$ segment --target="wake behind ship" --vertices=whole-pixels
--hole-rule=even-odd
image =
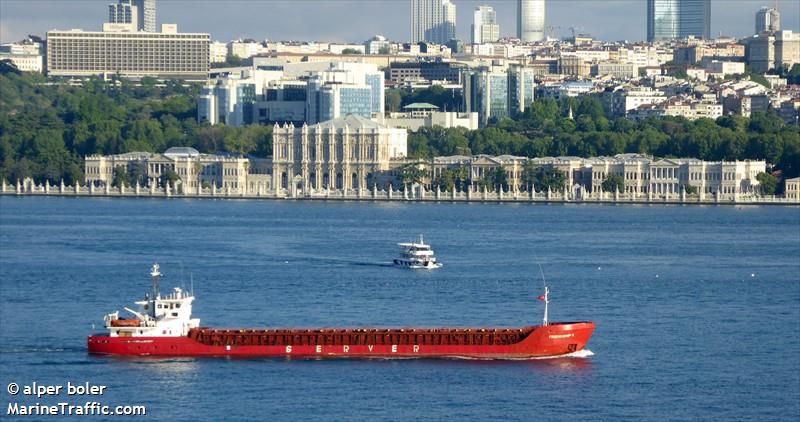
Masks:
[[[88,352],[94,354],[144,356],[243,356],[307,358],[445,358],[520,359],[563,356],[583,350],[594,330],[595,324],[589,321],[548,323],[547,318],[549,291],[538,298],[546,303],[543,325],[518,328],[356,328],[334,329],[213,329],[200,326],[200,320],[192,317],[193,295],[179,288],[162,297],[159,291],[160,270],[156,263],[151,270],[152,292],[141,301],[134,302],[141,307],[141,311],[124,308],[135,317],[128,319],[119,318],[119,311],[105,316],[106,333],[88,336]]]

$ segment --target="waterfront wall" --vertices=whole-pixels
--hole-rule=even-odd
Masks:
[[[398,190],[361,189],[357,190],[323,190],[304,193],[298,189],[290,190],[243,192],[236,189],[194,188],[189,192],[167,186],[163,187],[128,187],[65,185],[36,184],[29,179],[12,185],[3,182],[0,188],[0,195],[37,196],[110,197],[240,199],[262,199],[374,201],[447,202],[553,203],[606,203],[629,204],[697,204],[760,205],[800,205],[800,199],[791,200],[780,196],[726,195],[718,193],[709,195],[697,194],[636,194],[616,192],[587,192],[580,189],[573,191],[518,191],[514,192],[492,191],[475,187],[466,191],[429,191],[419,185]]]

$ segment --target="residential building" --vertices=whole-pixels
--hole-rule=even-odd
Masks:
[[[664,40],[693,37],[705,39],[709,39],[711,34],[711,0],[647,0],[647,40],[651,42]]]
[[[34,72],[41,73],[43,70],[43,65],[42,44],[35,40],[31,39],[27,39],[19,42],[0,45],[0,61],[4,60],[8,60],[19,70],[25,72]]]
[[[782,101],[778,110],[778,113],[784,121],[788,124],[796,124],[800,123],[800,97],[786,100],[787,101]]]
[[[570,55],[562,55],[558,60],[558,73],[564,75],[577,76],[575,77],[584,78],[590,76],[591,72],[591,65],[582,58],[578,56]]]
[[[378,54],[392,54],[392,43],[388,41],[386,37],[380,35],[376,35],[369,40],[365,41],[364,46],[365,50],[365,54],[377,55]]]
[[[397,62],[390,64],[388,71],[388,79],[395,83],[402,84],[407,82],[424,81],[445,81],[451,84],[460,84],[462,72],[467,66],[460,63],[436,61],[435,62],[423,61],[416,62]]]
[[[749,117],[754,113],[763,112],[767,112],[770,106],[770,100],[769,95],[761,94],[759,95],[750,95],[742,96],[730,95],[722,98],[723,114],[728,115],[734,114]]]
[[[680,98],[674,98],[661,104],[655,105],[643,105],[628,113],[628,117],[636,120],[640,120],[652,116],[678,116],[683,117],[689,120],[695,120],[701,118],[706,118],[715,120],[723,115],[723,105],[718,103],[704,100],[702,101],[696,101]]]
[[[638,109],[641,105],[653,105],[662,103],[667,101],[667,97],[663,92],[647,87],[631,87],[606,91],[602,93],[601,98],[605,111],[613,117],[625,117],[630,111]]]
[[[115,24],[126,24],[131,25],[133,31],[157,32],[156,7],[156,0],[118,0],[118,3],[108,4],[109,12],[109,18],[108,23]]]
[[[407,154],[407,130],[389,127],[360,116],[350,115],[312,125],[294,126],[293,124],[277,125],[273,128],[273,171],[275,189],[287,189],[291,194],[299,188],[306,192],[330,189],[359,190],[369,189],[378,182],[379,174],[387,172],[392,169],[393,163],[404,159]]]
[[[627,80],[638,77],[638,69],[634,64],[630,63],[606,62],[602,62],[591,65],[591,76],[610,76],[615,79]]]
[[[114,168],[123,167],[131,180],[141,176],[144,182],[139,185],[143,189],[149,186],[160,186],[162,176],[171,172],[178,176],[178,180],[172,188],[181,190],[185,193],[195,192],[199,189],[221,189],[225,191],[256,193],[265,192],[271,188],[271,168],[266,172],[268,160],[234,155],[202,154],[192,147],[173,147],[160,154],[141,152],[133,152],[108,156],[92,155],[85,157],[85,183],[95,185],[109,185],[114,183]],[[137,182],[132,180],[126,188],[133,192]]]
[[[472,33],[471,44],[480,44],[497,41],[500,37],[500,31],[495,10],[490,6],[484,6],[486,5],[476,7],[472,26]]]
[[[783,30],[773,33],[762,33],[741,41],[746,45],[746,58],[747,62],[752,69],[757,72],[762,73],[780,66],[791,67],[795,64],[800,63],[800,33],[796,33],[790,30]]]
[[[775,33],[775,46],[774,50],[775,54],[775,66],[782,66],[791,69],[793,65],[800,63],[800,33],[789,30],[782,30]]]
[[[746,60],[751,69],[756,72],[763,73],[775,67],[775,36],[771,34],[764,33],[753,36],[742,41],[746,44]]]
[[[138,77],[175,78],[195,80],[206,80],[209,68],[209,53],[210,35],[201,33],[178,33],[176,26],[164,24],[160,33],[150,32],[97,32],[77,30],[60,31],[60,30],[47,31],[47,72],[49,76],[61,76],[78,77],[120,75],[124,77]]]
[[[517,38],[526,43],[542,41],[546,39],[545,26],[545,0],[517,0]]]
[[[232,41],[227,44],[227,54],[242,59],[246,59],[262,53],[267,51],[266,50],[261,43],[251,39],[246,39],[244,40],[240,40]]]
[[[438,44],[444,44],[451,39],[455,38],[456,18],[456,6],[449,0],[411,0],[412,30],[411,43],[430,42]]]
[[[227,61],[228,51],[227,44],[220,42],[211,42],[209,46],[209,59],[210,63],[223,63]]]
[[[439,40],[437,44],[445,45],[450,40],[456,39],[456,20],[457,18],[456,5],[449,0],[442,0],[442,6],[443,10],[442,15],[443,17],[442,28]]]
[[[706,62],[705,69],[710,73],[721,75],[722,78],[728,75],[737,75],[745,73],[745,63],[741,62],[733,62],[713,60]]]
[[[755,20],[755,34],[768,33],[772,33],[780,31],[780,12],[775,8],[763,7],[756,13]]]

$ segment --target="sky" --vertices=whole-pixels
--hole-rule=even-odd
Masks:
[[[410,37],[410,0],[157,0],[159,23],[177,23],[180,32],[209,32],[214,40],[225,41],[241,38],[279,40],[361,42],[379,33],[395,41],[407,41]],[[548,26],[553,26],[557,36],[566,37],[573,26],[579,33],[588,33],[599,39],[610,41],[624,40],[637,41],[646,38],[646,0],[547,0],[546,20]],[[50,29],[71,29],[100,30],[108,14],[107,5],[117,0],[0,0],[0,43],[18,41],[30,34],[42,36]],[[712,0],[712,33],[741,37],[753,34],[755,13],[761,6],[773,5],[776,0]],[[515,36],[516,0],[453,0],[457,7],[457,31],[459,38],[468,42],[473,11],[477,5],[492,5],[497,12],[502,36]],[[782,28],[800,32],[800,0],[779,0]]]

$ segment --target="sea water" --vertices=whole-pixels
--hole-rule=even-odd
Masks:
[[[451,204],[1,197],[0,214],[0,414],[5,420],[9,403],[50,405],[63,402],[79,405],[92,401],[109,405],[144,405],[151,420],[367,420],[578,420],[748,419],[759,420],[796,420],[800,415],[800,207]],[[541,323],[543,275],[551,291],[550,321],[594,320],[598,326],[584,353],[570,358],[518,361],[434,360],[323,360],[184,358],[171,359],[95,357],[86,353],[86,336],[102,329],[102,316],[142,298],[150,288],[149,269],[154,262],[161,264],[163,292],[175,285],[195,291],[195,313],[203,325],[217,327],[516,327]],[[422,233],[444,266],[434,271],[401,269],[389,265],[399,251],[395,243],[415,240]],[[10,395],[7,384],[29,385],[105,385],[102,395]]]

